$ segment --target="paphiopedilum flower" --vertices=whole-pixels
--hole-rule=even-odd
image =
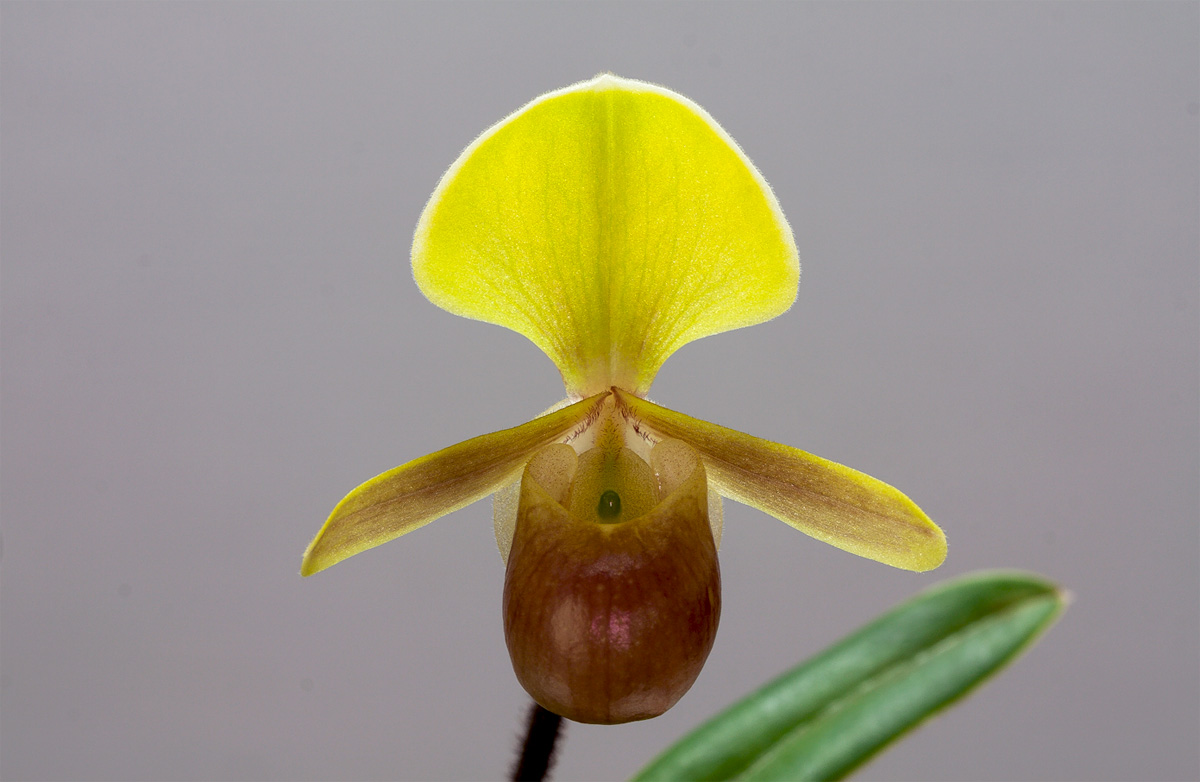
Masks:
[[[720,609],[720,581],[716,552],[722,529],[721,495],[755,507],[828,544],[897,567],[921,572],[938,566],[946,556],[945,536],[913,502],[888,484],[811,454],[684,415],[646,399],[656,374],[667,357],[690,340],[772,319],[789,308],[796,296],[800,268],[793,236],[771,189],[744,153],[703,109],[680,95],[649,84],[605,75],[537,98],[475,139],[444,175],[420,217],[411,254],[415,281],[429,300],[452,313],[505,326],[526,336],[553,360],[565,381],[566,400],[528,423],[466,441],[402,465],[360,485],[338,504],[305,553],[301,572],[307,576],[494,493],[494,527],[506,571],[503,605],[506,638],[518,680],[541,705],[570,719],[612,723],[657,716],[675,703],[695,680],[714,640]]]

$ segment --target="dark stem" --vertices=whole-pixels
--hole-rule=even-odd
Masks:
[[[534,703],[530,708],[528,726],[520,757],[512,773],[512,782],[540,782],[546,778],[555,761],[555,745],[560,733],[563,718]]]

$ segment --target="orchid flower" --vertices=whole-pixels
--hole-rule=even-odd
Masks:
[[[939,566],[946,554],[945,536],[911,500],[888,484],[808,453],[687,416],[646,399],[656,374],[667,357],[693,339],[770,320],[790,308],[797,294],[800,263],[791,231],[769,185],[731,137],[700,106],[664,88],[607,74],[542,96],[486,131],[467,148],[442,178],[419,219],[412,250],[414,281],[433,303],[455,314],[500,325],[524,335],[553,359],[563,378],[567,399],[526,424],[461,442],[363,482],[338,504],[305,553],[301,573],[308,576],[494,493],[495,535],[506,566],[503,605],[506,638],[517,679],[542,707],[578,722],[613,723],[657,716],[674,704],[694,682],[712,646],[721,609],[717,552],[722,528],[721,496],[758,508],[820,541],[899,568],[923,571]]]

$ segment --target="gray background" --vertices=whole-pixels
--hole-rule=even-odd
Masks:
[[[606,70],[664,84],[703,104],[743,146],[772,183],[796,233],[804,270],[797,306],[773,323],[692,343],[665,364],[653,396],[668,406],[841,461],[902,487],[948,532],[950,559],[935,574],[909,574],[838,552],[746,507],[728,504],[722,553],[726,611],[711,659],[691,693],[662,719],[618,727],[569,726],[558,779],[622,778],[703,717],[936,579],[990,566],[1026,567],[1063,582],[1076,597],[1063,621],[1006,675],[862,769],[861,779],[1196,779],[1198,694],[1198,7],[1191,4],[654,5],[3,4],[2,23],[3,554],[1,772],[6,779],[488,779],[504,774],[527,701],[508,665],[500,624],[501,565],[483,503],[308,580],[297,577],[301,553],[334,504],[361,479],[473,435],[521,423],[562,395],[554,366],[518,334],[449,316],[426,302],[411,282],[407,254],[415,219],[441,173],[476,134],[532,97]]]

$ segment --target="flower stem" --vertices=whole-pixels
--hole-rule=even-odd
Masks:
[[[553,765],[555,758],[555,745],[560,733],[562,717],[547,710],[534,702],[529,711],[528,726],[520,757],[512,772],[512,782],[540,782],[545,779]]]

